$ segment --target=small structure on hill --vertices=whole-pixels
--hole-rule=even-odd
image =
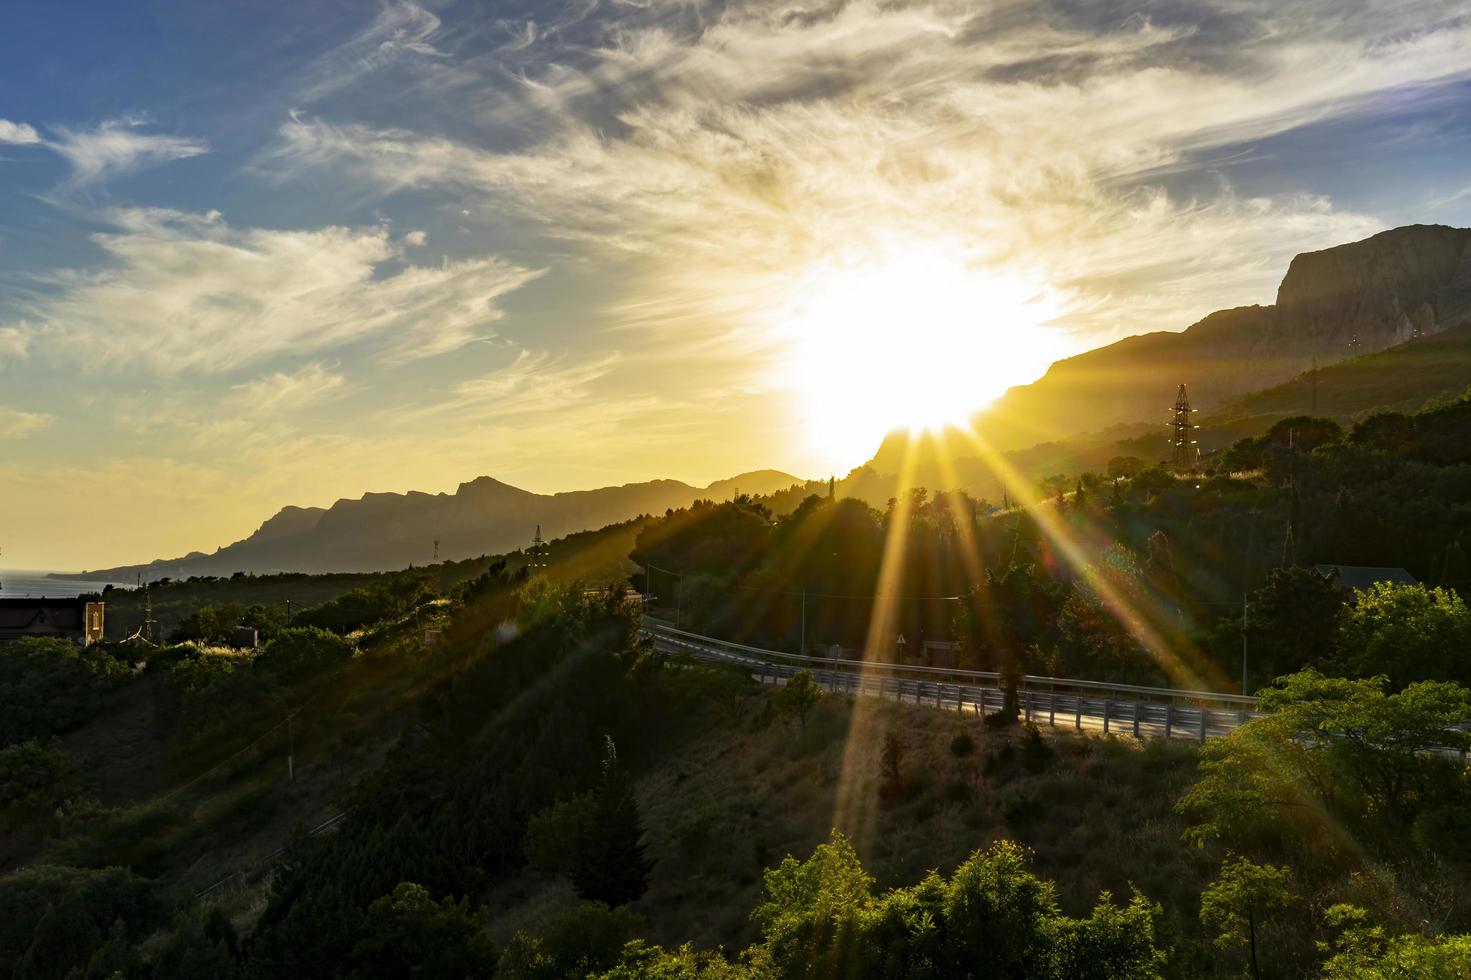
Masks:
[[[84,596],[63,598],[0,598],[0,642],[10,641],[32,637],[45,637],[65,639],[84,646],[103,640],[105,603]]]
[[[1354,591],[1366,591],[1376,584],[1382,582],[1394,584],[1411,585],[1419,584],[1417,579],[1405,569],[1396,567],[1358,566],[1331,564],[1317,564],[1313,567],[1320,574],[1327,576],[1336,576],[1336,584]]]

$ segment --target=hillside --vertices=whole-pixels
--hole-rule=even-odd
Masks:
[[[1389,411],[1412,413],[1434,398],[1456,398],[1471,385],[1471,323],[1439,334],[1410,341],[1387,350],[1344,361],[1300,375],[1285,383],[1235,399],[1199,421],[1203,427],[1238,427],[1247,422],[1263,431],[1278,419],[1294,415],[1311,414],[1351,422],[1374,412]]]
[[[971,422],[994,448],[1008,450],[1066,439],[1115,425],[1164,422],[1179,382],[1188,383],[1193,406],[1210,412],[1251,392],[1273,386],[1320,367],[1471,323],[1471,229],[1416,225],[1387,231],[1362,241],[1296,256],[1285,274],[1273,305],[1240,307],[1213,313],[1182,331],[1143,334],[1054,363],[1041,380],[1013,388]],[[870,465],[881,473],[899,472],[911,437],[897,431],[886,438]],[[956,458],[973,457],[976,450],[954,432],[938,442],[916,448],[921,467],[940,451]]]
[[[727,499],[738,491],[765,495],[802,483],[798,478],[773,470],[760,470],[698,488],[670,479],[546,495],[523,490],[486,476],[461,484],[455,493],[368,493],[355,500],[341,499],[328,508],[285,507],[251,535],[208,554],[197,552],[178,558],[90,571],[78,576],[99,581],[130,581],[139,575],[145,579],[275,572],[377,572],[426,564],[434,558],[436,543],[441,561],[454,561],[519,550],[530,543],[538,525],[545,540],[620,523],[642,514],[659,514],[702,498]]]

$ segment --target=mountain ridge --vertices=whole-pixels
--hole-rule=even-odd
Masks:
[[[1165,420],[1179,382],[1188,385],[1193,406],[1210,412],[1235,398],[1281,383],[1312,369],[1471,323],[1471,230],[1441,225],[1412,225],[1388,230],[1362,240],[1295,256],[1290,262],[1272,306],[1242,306],[1214,311],[1182,330],[1141,333],[1053,363],[1037,381],[1010,389],[969,423],[996,449],[1011,451],[1112,426]],[[911,437],[896,431],[886,437],[869,465],[882,472],[899,472]],[[976,455],[963,440],[944,439],[945,451],[959,457]]]
[[[517,550],[529,544],[536,526],[549,539],[687,505],[700,498],[731,496],[737,489],[763,495],[804,483],[800,478],[775,470],[756,470],[698,487],[677,480],[665,479],[540,495],[485,475],[459,484],[454,492],[367,492],[356,498],[340,498],[328,507],[286,506],[266,520],[252,534],[209,553],[193,552],[181,557],[87,571],[77,577],[99,581],[127,581],[137,576],[150,578],[290,571],[316,573],[394,570],[431,561],[438,546],[440,560],[457,560]]]

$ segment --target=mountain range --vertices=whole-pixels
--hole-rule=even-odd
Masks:
[[[128,582],[139,576],[146,580],[244,572],[341,572],[393,570],[434,560],[457,560],[517,550],[530,545],[538,528],[546,540],[625,521],[643,514],[657,514],[703,499],[727,500],[738,492],[765,495],[803,483],[798,478],[771,469],[746,473],[699,488],[672,479],[552,494],[536,494],[485,476],[461,484],[454,493],[369,493],[355,500],[341,499],[328,508],[286,506],[248,537],[210,553],[196,552],[181,557],[82,573],[88,580]]]
[[[1471,381],[1471,230],[1439,226],[1409,226],[1292,259],[1273,304],[1214,312],[1182,331],[1141,334],[1055,363],[1038,381],[1013,388],[971,420],[971,431],[891,432],[870,462],[839,483],[840,492],[880,505],[896,491],[907,456],[913,485],[961,490],[1000,500],[1004,481],[976,450],[975,433],[1004,455],[1017,480],[1101,468],[1112,454],[1157,458],[1164,452],[1163,425],[1180,383],[1186,384],[1202,425],[1201,442],[1207,450],[1262,430],[1284,415],[1318,413],[1348,420],[1378,409],[1413,409],[1431,397],[1459,395]],[[762,495],[808,486],[791,475],[769,470],[747,473],[700,489],[672,479],[548,495],[531,493],[485,476],[461,485],[454,494],[377,493],[323,507],[285,507],[250,536],[216,551],[86,573],[95,581],[275,571],[377,571],[426,563],[434,557],[458,559],[515,550],[529,544],[538,525],[547,539],[685,505],[699,498],[726,499],[739,490]]]

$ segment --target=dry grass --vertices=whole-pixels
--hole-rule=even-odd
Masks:
[[[658,941],[739,947],[755,938],[748,915],[761,896],[761,872],[789,854],[804,857],[835,828],[849,836],[881,888],[914,883],[931,867],[949,872],[972,852],[1001,837],[1021,841],[1034,850],[1037,872],[1057,882],[1063,907],[1075,914],[1090,909],[1102,890],[1126,897],[1133,885],[1161,904],[1180,932],[1196,933],[1197,895],[1214,869],[1209,856],[1188,847],[1179,839],[1183,825],[1171,808],[1195,774],[1193,745],[1090,736],[1042,727],[1040,748],[1027,749],[1025,730],[987,731],[976,718],[921,707],[829,697],[814,715],[805,734],[778,720],[762,727],[760,694],[745,705],[745,721],[689,742],[641,782],[639,791],[651,856],[657,860],[649,892],[638,906]],[[886,790],[879,763],[884,737],[892,731],[904,745],[900,788]],[[950,745],[964,731],[975,741],[972,753],[957,756]]]

